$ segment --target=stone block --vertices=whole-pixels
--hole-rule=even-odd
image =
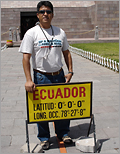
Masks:
[[[11,139],[11,135],[5,135],[7,136],[3,135],[1,137],[1,146],[3,147],[10,146],[12,138]]]
[[[42,148],[39,144],[34,143],[30,143],[29,145],[30,149],[30,153],[43,153],[43,149]],[[20,153],[28,153],[28,144],[27,143],[23,145],[20,150]]]
[[[80,139],[75,142],[76,148],[81,151],[84,152],[94,153],[95,149],[95,147],[94,138],[90,137],[81,137]],[[100,145],[100,143],[96,138],[96,149],[98,149]]]

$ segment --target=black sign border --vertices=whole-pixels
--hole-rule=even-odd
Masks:
[[[79,84],[86,84],[90,83],[91,85],[91,93],[90,108],[90,116],[89,117],[85,117],[81,118],[82,117],[78,118],[71,118],[73,119],[69,118],[67,119],[71,120],[84,119],[86,119],[91,118],[92,114],[92,92],[93,82],[73,82],[69,83],[57,83],[43,84],[37,84],[36,87],[45,86],[54,86],[58,85],[56,86],[60,85],[64,85]],[[28,97],[28,93],[26,90],[26,100],[27,114],[27,118],[28,124],[36,123],[43,122],[53,122],[56,120],[54,119],[55,120],[50,120],[40,121],[30,122],[29,117],[29,110]],[[55,119],[58,120],[65,120],[63,119]]]

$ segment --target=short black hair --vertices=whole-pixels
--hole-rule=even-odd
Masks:
[[[43,5],[50,8],[53,14],[53,6],[51,2],[49,1],[40,1],[37,5],[37,13],[39,11],[40,7],[44,6]]]

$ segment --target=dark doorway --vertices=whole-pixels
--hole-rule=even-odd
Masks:
[[[21,33],[20,37],[21,35],[21,40],[22,40],[26,31],[31,28],[35,26],[35,24],[38,20],[37,16],[36,15],[37,12],[21,12]]]

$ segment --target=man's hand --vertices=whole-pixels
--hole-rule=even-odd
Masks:
[[[72,74],[70,72],[69,74],[65,75],[66,81],[65,83],[71,82],[70,81],[72,77]]]
[[[28,81],[25,83],[25,87],[26,91],[31,92],[35,91],[35,83],[32,81]]]

